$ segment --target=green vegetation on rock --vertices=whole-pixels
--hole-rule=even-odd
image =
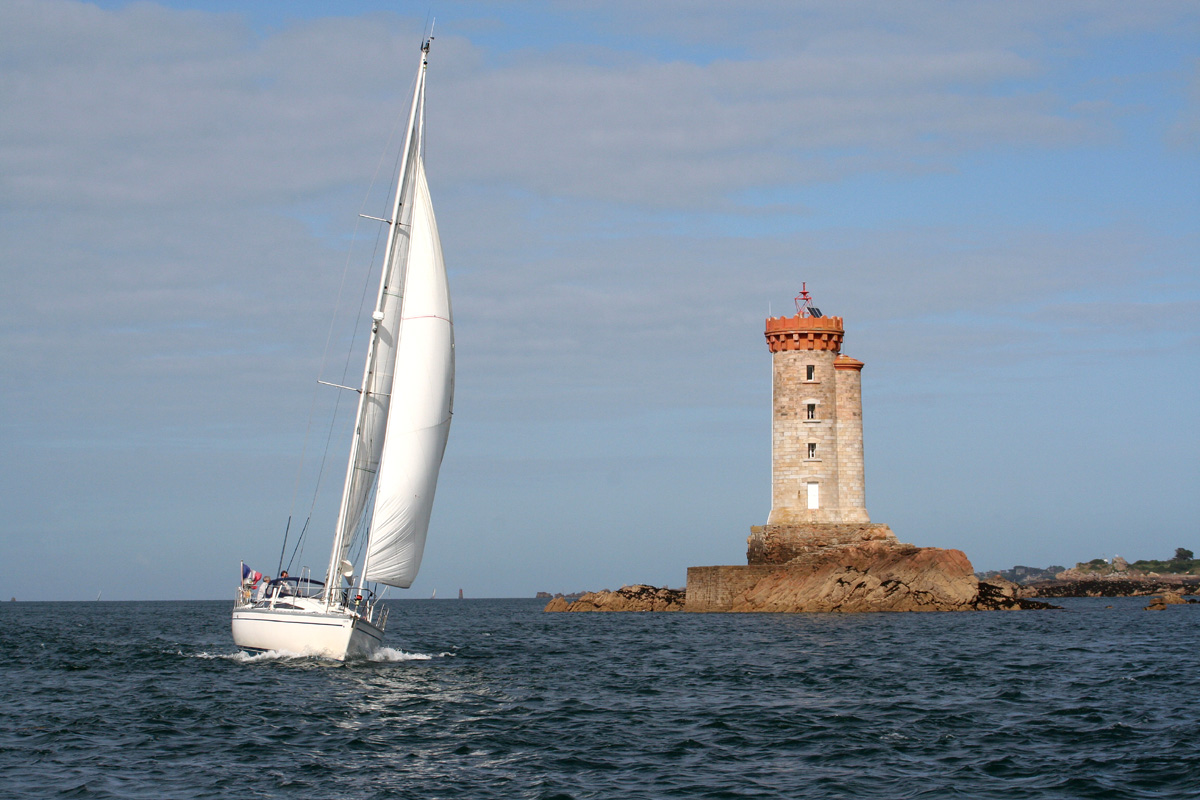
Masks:
[[[1135,569],[1145,572],[1153,572],[1161,574],[1175,574],[1200,575],[1200,559],[1173,559],[1168,561],[1152,560],[1141,560],[1133,562],[1130,566]]]
[[[1010,569],[977,574],[982,577],[995,575],[1019,584],[1026,584],[1054,580],[1058,574],[1066,572],[1066,579],[1079,579],[1083,577],[1126,576],[1134,578],[1151,573],[1159,575],[1200,575],[1200,559],[1196,559],[1192,550],[1181,547],[1175,549],[1174,556],[1168,560],[1139,560],[1131,563],[1116,555],[1111,561],[1101,558],[1077,563],[1070,571],[1061,566],[1051,566],[1044,569],[1019,565]]]

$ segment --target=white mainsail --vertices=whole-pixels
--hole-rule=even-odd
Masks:
[[[407,589],[420,568],[438,475],[447,440],[452,411],[454,380],[454,337],[447,278],[422,159],[418,160],[402,311],[397,337],[395,368],[398,379],[394,382],[376,490],[374,512],[370,528],[365,579]]]

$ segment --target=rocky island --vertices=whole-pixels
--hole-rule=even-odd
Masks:
[[[1031,598],[1150,596],[1146,610],[1165,610],[1168,606],[1200,603],[1187,595],[1200,595],[1200,560],[1181,547],[1172,561],[1138,561],[1131,564],[1120,558],[1080,562],[1073,568],[1052,567],[1045,569],[1017,566],[1010,570],[974,573],[964,553],[953,549],[921,548],[899,542],[886,525],[868,524],[820,530],[821,535],[778,526],[755,527],[749,540],[747,567],[699,567],[688,570],[688,589],[669,589],[644,585],[555,597],[544,611],[662,611],[793,612],[946,611],[1058,608]]]
[[[799,526],[765,526],[753,529],[748,542],[748,565],[742,566],[690,567],[686,590],[637,585],[613,591],[586,593],[573,602],[558,597],[545,606],[545,611],[813,612],[924,611],[955,611],[1054,608],[1046,603],[1020,597],[1018,585],[1002,579],[982,581],[975,576],[968,558],[959,550],[917,547],[900,542],[886,525],[864,524],[814,530]]]

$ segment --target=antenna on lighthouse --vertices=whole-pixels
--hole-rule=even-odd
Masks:
[[[807,317],[818,318],[823,317],[820,309],[812,305],[812,299],[810,294],[806,288],[806,282],[802,282],[802,289],[795,299],[795,305],[798,317]]]

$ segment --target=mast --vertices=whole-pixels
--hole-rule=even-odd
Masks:
[[[389,228],[379,288],[372,318],[372,331],[365,363],[347,469],[325,584],[325,606],[327,610],[333,603],[336,591],[340,589],[342,553],[348,533],[347,526],[351,494],[361,443],[361,433],[367,411],[373,373],[375,368],[379,341],[379,325],[384,319],[385,292],[395,263],[403,201],[411,182],[412,163],[415,152],[413,139],[414,135],[420,136],[427,57],[431,38],[421,46],[421,56],[401,159]]]
[[[422,55],[417,82],[418,86],[414,96],[413,108],[410,114],[409,133],[407,138],[403,166],[401,172],[410,171],[415,181],[422,157],[424,125],[424,89],[428,54],[432,37],[431,35],[422,46]],[[368,531],[368,539],[364,554],[362,568],[358,577],[358,587],[360,591],[365,584],[371,554],[370,531]],[[399,294],[402,299],[405,295],[405,285],[407,281],[408,272],[407,263],[402,275],[398,276],[400,280]],[[401,191],[398,185],[396,208],[393,215],[392,233],[397,228],[399,219],[399,199]],[[399,338],[399,329],[397,329],[397,341]],[[412,221],[410,208],[410,223]],[[382,453],[380,465],[382,467]]]

